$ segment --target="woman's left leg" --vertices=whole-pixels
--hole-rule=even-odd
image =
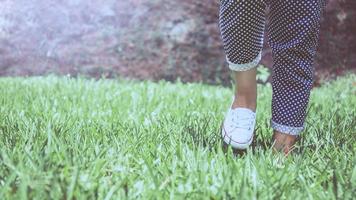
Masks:
[[[278,142],[279,138],[296,138],[304,128],[306,115],[306,111],[313,82],[314,70],[313,63],[318,41],[319,30],[321,13],[325,4],[325,0],[271,0],[270,3],[269,29],[268,27],[269,43],[272,49],[274,63],[273,67],[272,84],[273,95],[272,96],[272,114],[271,125],[275,132],[275,138]],[[284,142],[288,147],[294,142]]]

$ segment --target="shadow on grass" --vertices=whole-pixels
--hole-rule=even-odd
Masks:
[[[217,119],[213,117],[205,115],[197,117],[188,116],[184,117],[183,123],[182,136],[184,141],[196,147],[202,148],[206,148],[210,150],[217,148],[221,148],[226,154],[230,146],[225,143],[222,138],[221,133],[221,125],[217,124]],[[261,134],[261,135],[254,134],[254,138],[250,148],[251,148],[253,153],[258,150],[269,150],[272,144],[272,140],[267,138]],[[242,156],[246,154],[248,150],[239,150],[231,148],[234,155]],[[255,129],[255,133],[259,132],[259,126]]]
[[[221,134],[221,125],[219,120],[214,117],[203,114],[199,116],[191,116],[187,115],[181,123],[183,127],[182,132],[183,141],[190,144],[194,147],[201,148],[206,148],[212,150],[217,148],[221,148],[226,153],[228,153],[230,147],[232,153],[237,156],[243,156],[249,151],[245,150],[240,150],[234,149],[223,141]],[[253,153],[260,151],[270,151],[273,144],[272,134],[265,134],[261,132],[261,126],[265,126],[267,124],[261,124],[256,127],[254,135],[253,141],[249,149]],[[293,154],[303,154],[307,149],[315,151],[320,144],[314,144],[312,145],[307,142],[305,137],[305,133],[302,133],[301,137],[298,138],[295,149],[293,150]],[[313,134],[315,138],[316,137],[322,140],[323,136],[320,131]]]

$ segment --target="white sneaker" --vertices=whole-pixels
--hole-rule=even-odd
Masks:
[[[232,103],[226,115],[222,125],[222,130],[221,132],[223,140],[225,143],[230,145],[234,148],[239,149],[247,149],[252,142],[256,120],[256,113],[251,110],[247,108],[240,108],[240,107],[233,109],[231,108],[233,103]]]

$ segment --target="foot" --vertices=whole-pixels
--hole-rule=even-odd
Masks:
[[[275,151],[282,152],[286,155],[290,155],[288,154],[294,149],[296,141],[297,141],[298,137],[298,136],[291,135],[283,133],[278,131],[274,131],[273,140],[273,148]]]
[[[238,107],[235,108],[231,105],[227,113],[223,122],[221,132],[223,140],[226,144],[231,145],[233,148],[242,150],[247,149],[252,142],[253,136],[256,120],[256,113],[252,110],[248,108]]]

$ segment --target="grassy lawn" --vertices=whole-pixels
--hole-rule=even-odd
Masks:
[[[147,81],[139,82],[123,80],[91,80],[82,78],[74,79],[64,77],[0,78],[0,199],[7,199],[205,199],[353,199],[356,192],[356,75],[351,74],[328,83],[312,91],[305,131],[296,153],[286,158],[282,155],[273,153],[270,148],[272,131],[270,127],[271,85],[258,85],[258,106],[255,148],[251,148],[244,155],[234,155],[229,148],[226,152],[221,148],[219,134],[220,123],[231,101],[232,90],[228,88],[198,84],[169,83],[164,81],[156,83]]]

